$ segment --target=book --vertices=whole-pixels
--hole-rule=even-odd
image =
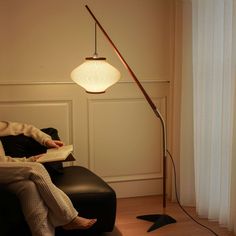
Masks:
[[[42,155],[35,161],[40,163],[53,162],[57,162],[70,161],[74,161],[75,159],[71,154],[73,150],[73,145],[67,145],[57,148],[51,148],[47,150],[47,152],[42,154]]]

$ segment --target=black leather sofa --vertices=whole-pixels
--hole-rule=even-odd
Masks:
[[[55,185],[64,191],[68,195],[81,216],[98,219],[95,225],[90,230],[82,230],[66,231],[58,227],[56,230],[56,236],[69,235],[99,235],[103,232],[109,232],[113,230],[115,222],[116,212],[116,195],[114,190],[98,176],[85,167],[77,166],[63,167],[61,163],[51,163],[45,165]],[[27,236],[31,235],[27,224],[26,223],[17,198],[14,194],[6,190],[4,186],[0,185],[0,236],[7,236],[22,235]],[[1,137],[1,141],[3,145],[6,155],[17,157],[37,155],[46,151],[45,147],[40,145],[32,139],[23,135],[18,135],[16,136],[11,136]],[[42,130],[52,136],[53,139],[59,139],[57,130],[53,128],[47,128]]]

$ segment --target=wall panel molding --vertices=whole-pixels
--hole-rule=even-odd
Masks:
[[[5,85],[9,86],[32,85],[74,85],[76,84],[72,81],[57,81],[53,82],[49,81],[40,82],[30,81],[19,81],[6,81],[2,80],[4,81],[0,81],[0,86],[4,86]],[[142,83],[170,83],[170,81],[166,79],[162,80],[163,79],[141,79],[143,80],[138,80]],[[136,83],[131,79],[130,81],[126,80],[122,80],[116,83],[119,83],[117,84],[132,83]]]

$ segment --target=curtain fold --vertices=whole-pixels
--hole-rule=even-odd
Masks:
[[[235,24],[236,20],[234,10],[235,4],[235,0],[192,0],[192,58],[192,76],[187,80],[192,80],[193,98],[192,96],[193,112],[193,147],[195,186],[196,209],[199,216],[218,221],[222,225],[226,226],[230,229],[236,230],[236,185],[235,177],[236,157],[236,135],[235,82],[236,78],[235,73],[235,48],[233,39],[235,38]],[[184,126],[180,128],[184,132]]]
[[[234,109],[234,128],[233,145],[233,151],[231,171],[232,174],[231,179],[231,205],[230,220],[230,224],[229,228],[235,232],[236,235],[236,170],[235,172],[236,168],[236,93],[235,93],[235,97],[234,102],[235,100]],[[235,91],[236,91],[236,85],[235,87]]]
[[[231,203],[230,220],[230,224],[229,228],[234,231],[235,235],[236,233],[236,170],[235,172],[236,168],[236,83],[235,81],[234,92],[235,90],[234,99],[234,119],[233,138],[233,142],[232,157],[231,174],[232,172],[231,179],[231,198],[230,205]],[[234,0],[233,11],[233,42],[235,42],[236,40],[236,4],[235,0]],[[234,43],[233,45],[233,62],[234,60],[233,72],[235,80],[236,80],[236,46]]]

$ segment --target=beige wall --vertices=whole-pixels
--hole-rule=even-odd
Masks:
[[[122,0],[118,1],[112,0],[99,0],[95,1],[75,0],[44,0],[40,1],[34,0],[1,0],[0,24],[1,34],[0,43],[1,47],[0,66],[0,81],[15,82],[29,81],[36,82],[57,82],[61,81],[66,82],[70,82],[69,72],[79,64],[83,62],[84,58],[93,54],[94,50],[94,23],[92,19],[84,6],[87,4],[98,18],[130,65],[137,74],[140,79],[148,80],[153,79],[157,80],[170,79],[170,63],[171,59],[170,50],[170,0]],[[126,71],[114,52],[102,34],[98,31],[98,51],[102,56],[106,56],[109,61],[122,71],[123,80],[128,80]]]
[[[121,81],[103,95],[88,95],[71,81],[70,72],[88,56],[92,55],[94,51],[94,23],[83,5],[88,4],[121,52],[165,117],[169,128],[172,121],[171,97],[170,92],[173,79],[173,56],[174,52],[173,15],[174,1],[170,0],[92,0],[20,0],[1,0],[0,8],[0,119],[23,121],[35,124],[40,127],[53,126],[58,128],[62,138],[67,143],[73,143],[75,147],[76,164],[87,166],[101,176],[114,187],[120,197],[161,193],[162,173],[161,142],[161,134],[159,121],[153,115],[142,95],[102,34],[98,30],[98,53],[119,69],[123,75]],[[171,127],[168,132],[170,141]]]
[[[194,165],[193,132],[193,98],[192,71],[192,32],[192,8],[191,1],[187,0],[184,0],[182,7],[182,28],[183,26],[182,35],[183,39],[182,40],[183,44],[182,49],[182,80],[181,103],[181,118],[180,157],[180,192],[181,200],[182,204],[191,206],[195,205],[195,193],[194,170]]]

